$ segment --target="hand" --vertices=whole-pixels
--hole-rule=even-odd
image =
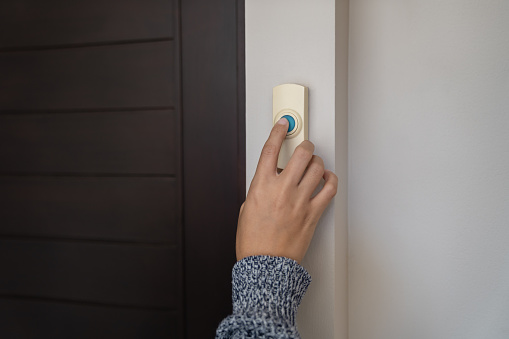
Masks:
[[[273,128],[268,139],[263,148],[255,174],[246,199],[240,210],[237,232],[236,245],[237,261],[247,256],[260,255],[281,256],[296,260],[300,264],[309,246],[317,224],[326,207],[335,195],[337,191],[338,177],[332,172],[324,169],[324,164],[321,158],[313,154],[315,145],[308,141],[304,141],[297,147],[286,168],[281,174],[277,174],[277,162],[280,149],[288,129],[288,121],[282,118]],[[320,192],[311,197],[323,176],[325,183]]]

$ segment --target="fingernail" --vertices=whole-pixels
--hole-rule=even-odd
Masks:
[[[288,124],[288,120],[286,118],[282,118],[278,120],[277,124],[281,124],[283,125]]]

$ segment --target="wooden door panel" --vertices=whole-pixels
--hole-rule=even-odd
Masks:
[[[79,177],[71,176],[63,177],[19,176],[17,177],[0,177],[0,219],[2,223],[0,230],[0,236],[21,236],[63,239],[79,239],[155,243],[164,243],[172,246],[179,244],[178,233],[178,217],[180,213],[178,205],[177,183],[175,178],[147,177]]]
[[[0,172],[33,172],[93,174],[98,173],[122,174],[135,173],[169,175],[175,175],[177,163],[177,119],[175,110],[157,110],[153,111],[104,112],[61,114],[16,114],[0,115]]]
[[[6,339],[70,338],[75,339],[110,339],[114,338],[131,339],[147,338],[154,339],[171,339],[178,338],[177,331],[178,319],[174,312],[154,309],[148,309],[117,307],[101,305],[91,305],[68,302],[57,302],[41,300],[18,299],[0,298],[0,312],[2,337]]]
[[[128,40],[157,39],[173,37],[176,13],[176,0],[91,0],[85,1],[51,0],[42,1],[36,0],[1,0],[0,5],[0,31],[9,33],[0,35],[0,49],[16,47],[73,44],[80,44],[94,42],[106,42]]]
[[[173,41],[127,44],[81,48],[57,49],[34,51],[0,52],[0,111],[50,110],[91,110],[129,108],[141,109],[148,107],[170,108],[174,106],[176,93],[175,48]]]
[[[0,296],[16,296],[20,295],[106,304],[174,309],[177,307],[177,253],[173,247],[158,245],[129,245],[109,243],[81,242],[49,242],[34,240],[2,239],[0,243],[0,265],[3,277],[0,281]]]
[[[244,103],[244,1],[209,0],[155,0],[67,1],[5,0],[0,5],[0,105],[0,266],[4,268],[0,281],[0,338],[212,338],[220,320],[231,312],[231,267],[235,261],[234,242],[237,212],[245,196]]]

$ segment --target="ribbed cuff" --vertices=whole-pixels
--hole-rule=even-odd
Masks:
[[[237,315],[248,315],[268,317],[277,319],[282,318],[291,326],[295,326],[295,318],[298,307],[311,281],[311,277],[304,267],[300,265],[294,260],[283,257],[261,256],[252,256],[241,259],[234,265],[232,273],[232,281],[233,313]]]

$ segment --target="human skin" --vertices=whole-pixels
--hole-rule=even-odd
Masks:
[[[279,175],[277,168],[278,155],[288,129],[288,121],[282,117],[274,126],[262,150],[256,171],[244,203],[241,207],[238,222],[236,241],[237,261],[249,256],[260,255],[281,256],[296,260],[300,264],[306,253],[319,220],[325,209],[337,192],[338,177],[332,172],[324,169],[324,162],[319,156],[313,155],[314,145],[309,141],[303,141],[296,149],[285,169]],[[324,186],[316,195],[312,196],[322,177],[325,181]]]

